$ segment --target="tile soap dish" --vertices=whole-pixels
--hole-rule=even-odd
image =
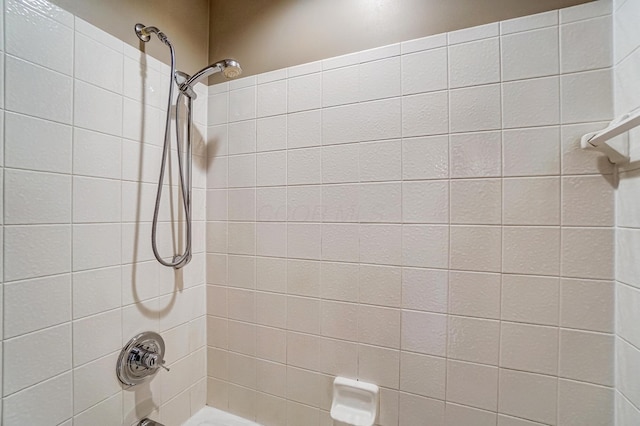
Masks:
[[[332,419],[349,425],[360,426],[370,426],[374,425],[377,415],[379,399],[379,389],[377,385],[360,381],[349,379],[342,377],[336,377],[333,386],[333,399],[330,414]]]

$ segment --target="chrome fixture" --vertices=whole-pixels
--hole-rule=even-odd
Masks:
[[[117,362],[116,371],[118,379],[125,385],[133,386],[142,383],[149,377],[153,376],[162,368],[169,372],[169,368],[164,366],[165,344],[163,338],[157,333],[148,331],[139,334],[134,337],[125,345],[120,354]]]
[[[232,59],[226,59],[209,65],[197,72],[192,76],[179,71],[176,72],[176,83],[178,84],[179,90],[187,96],[195,100],[197,96],[192,86],[198,82],[218,72],[222,72],[225,77],[230,79],[238,77],[242,72],[240,65],[238,62]]]
[[[145,418],[138,423],[138,426],[164,426],[162,424],[152,420]]]
[[[162,265],[178,269],[187,265],[192,257],[192,225],[191,202],[192,178],[191,132],[192,124],[192,102],[197,96],[193,86],[203,79],[217,72],[221,72],[228,78],[238,77],[241,73],[241,68],[237,61],[229,59],[217,62],[204,68],[191,76],[175,69],[175,52],[173,46],[165,34],[155,27],[137,23],[134,28],[136,34],[141,41],[146,42],[150,41],[152,34],[156,34],[159,39],[170,48],[170,57],[171,77],[170,77],[162,159],[152,224],[152,248],[155,257]],[[178,171],[182,196],[182,208],[184,212],[186,228],[185,247],[182,253],[174,255],[171,261],[164,260],[157,249],[157,227],[166,165],[170,148],[171,118],[170,114],[173,96],[173,82],[178,86],[179,92],[176,102],[175,114],[177,155]],[[181,105],[185,104],[187,118],[186,129],[185,153],[183,153],[182,134],[180,127],[180,113]]]

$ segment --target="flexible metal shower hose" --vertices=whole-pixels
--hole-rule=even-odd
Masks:
[[[183,166],[179,112],[183,96],[182,92],[179,93],[176,103],[175,113],[176,131],[176,140],[180,186],[182,194],[182,205],[185,214],[186,226],[185,249],[183,253],[174,255],[171,261],[164,260],[158,251],[157,242],[157,226],[163,188],[165,169],[170,149],[171,135],[171,110],[173,94],[173,87],[175,71],[175,55],[173,46],[162,32],[157,35],[170,49],[170,69],[169,90],[165,126],[163,152],[152,224],[152,232],[151,239],[154,256],[162,265],[178,269],[184,267],[190,262],[192,255],[191,191],[191,181],[192,165],[191,146],[192,102],[191,98],[187,97],[187,105],[186,152],[185,165]]]

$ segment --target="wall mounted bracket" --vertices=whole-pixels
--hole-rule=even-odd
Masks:
[[[599,151],[608,156],[610,162],[614,164],[623,164],[629,162],[630,159],[627,153],[625,153],[606,142],[630,130],[635,127],[640,126],[640,108],[629,113],[625,114],[611,122],[608,127],[600,131],[585,134],[581,139],[581,148],[586,149]],[[624,144],[628,147],[628,142]]]

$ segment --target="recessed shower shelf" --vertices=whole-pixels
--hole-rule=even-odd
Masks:
[[[606,142],[626,132],[635,127],[640,126],[640,107],[629,113],[625,114],[611,122],[608,127],[602,130],[585,134],[581,139],[581,148],[586,149],[595,150],[604,153],[608,157],[610,162],[614,164],[623,164],[629,162],[629,155]]]

